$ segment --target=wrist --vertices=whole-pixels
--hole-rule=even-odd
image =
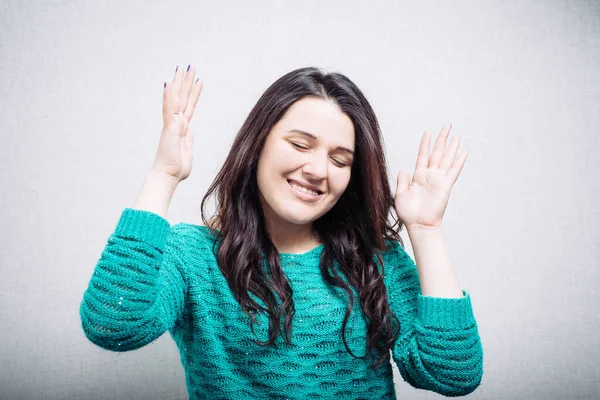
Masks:
[[[152,169],[146,176],[144,182],[132,209],[145,210],[159,215],[166,219],[169,205],[178,183],[177,179]]]
[[[406,229],[407,233],[411,234],[432,233],[438,233],[443,231],[443,226],[441,222],[438,224],[433,225],[411,224],[406,226]]]
[[[146,180],[157,182],[166,186],[174,188],[178,185],[180,181],[177,178],[167,174],[153,167],[150,171],[146,176]]]

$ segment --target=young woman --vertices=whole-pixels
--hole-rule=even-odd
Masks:
[[[165,217],[176,186],[191,174],[193,137],[189,127],[202,87],[192,66],[185,73],[177,68],[173,81],[164,85],[162,116],[164,123],[154,164],[133,207],[125,209],[99,260],[82,301],[80,311],[84,333],[94,344],[113,351],[129,351],[148,345],[168,330],[180,350],[190,398],[197,399],[374,399],[395,398],[390,352],[404,380],[414,387],[454,397],[471,393],[480,385],[483,372],[483,352],[469,293],[461,289],[450,263],[441,221],[452,188],[466,159],[466,152],[457,156],[459,141],[456,136],[445,150],[450,127],[445,125],[429,156],[430,134],[423,135],[413,179],[404,171],[399,172],[395,196],[390,189],[381,132],[375,113],[358,87],[344,75],[303,67],[281,77],[264,92],[241,128],[224,163],[201,203],[202,226],[180,223],[171,227]],[[404,250],[399,231],[405,225],[415,253],[416,265]],[[208,197],[217,192],[216,214],[208,220],[203,209]]]

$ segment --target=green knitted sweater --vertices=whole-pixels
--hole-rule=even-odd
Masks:
[[[130,351],[149,344],[168,331],[178,347],[186,378],[187,390],[191,399],[396,399],[390,357],[374,371],[367,353],[366,333],[367,323],[354,290],[355,302],[346,329],[347,344],[358,359],[347,353],[340,331],[349,299],[347,293],[326,283],[318,269],[323,244],[303,254],[280,253],[281,265],[292,287],[296,312],[293,318],[291,344],[286,344],[281,335],[276,340],[277,347],[256,345],[251,339],[266,341],[268,337],[268,316],[258,313],[254,335],[250,328],[250,318],[242,312],[217,264],[212,248],[215,238],[206,227],[183,223],[171,226],[165,218],[150,212],[126,207],[98,262],[81,302],[80,311],[83,331],[89,340],[102,348],[113,351]],[[400,320],[401,330],[392,349],[392,356],[404,380],[413,387],[451,396],[465,395],[475,390],[481,382],[483,371],[483,352],[469,293],[463,289],[463,298],[440,298],[421,295],[417,267],[397,241],[392,241],[390,250],[382,253],[385,269],[384,283],[387,289],[391,308]],[[252,298],[264,306],[258,297]]]

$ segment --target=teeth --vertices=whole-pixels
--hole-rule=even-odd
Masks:
[[[310,194],[313,195],[318,196],[318,193],[309,189],[303,187],[295,184],[296,183],[289,181],[291,182],[289,182],[291,186],[304,193]]]

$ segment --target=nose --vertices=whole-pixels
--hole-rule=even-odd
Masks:
[[[322,155],[315,153],[307,162],[303,167],[303,172],[309,175],[316,180],[325,179],[327,175],[327,156],[323,157]]]

